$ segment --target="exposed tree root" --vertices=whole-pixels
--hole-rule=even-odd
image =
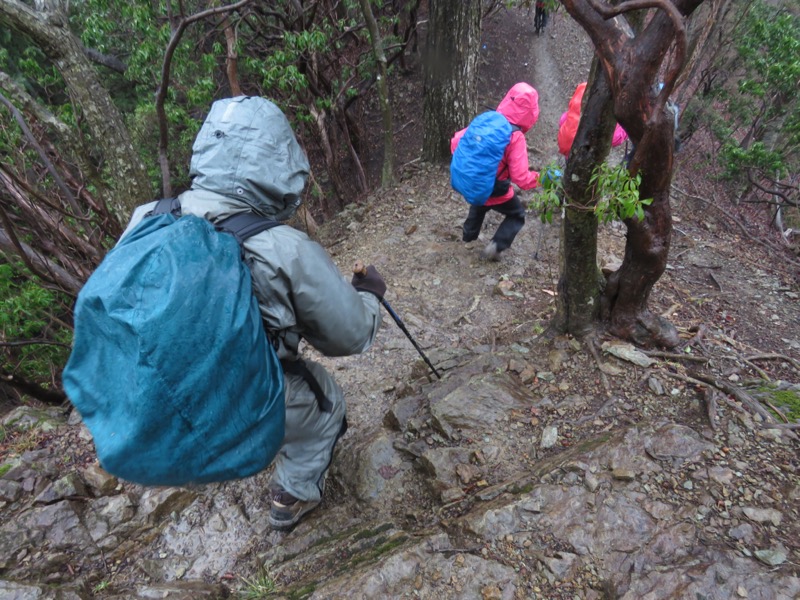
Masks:
[[[705,392],[702,400],[710,427],[715,431],[717,430],[717,425],[716,421],[717,417],[717,403],[716,399],[718,392],[710,386],[706,386]]]
[[[660,370],[662,375],[704,387],[707,391],[710,387],[734,398],[750,412],[757,415],[763,420],[764,426],[783,425],[777,422],[773,414],[763,407],[760,401],[741,388],[703,373],[694,373],[690,376],[680,374],[665,370]],[[787,435],[796,441],[800,441],[800,437],[793,433],[792,428],[786,428]],[[772,409],[779,413],[776,408],[770,405]],[[737,407],[732,403],[728,402],[730,406]],[[708,415],[708,403],[705,409]],[[727,400],[727,396],[718,396],[723,398]]]

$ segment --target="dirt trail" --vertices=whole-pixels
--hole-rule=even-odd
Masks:
[[[436,365],[446,365],[455,352],[481,353],[535,334],[547,326],[554,309],[554,292],[558,276],[559,223],[544,225],[530,212],[526,225],[499,264],[479,260],[480,249],[487,243],[500,221],[499,215],[489,212],[479,241],[468,244],[461,242],[461,227],[468,205],[450,188],[447,167],[423,165],[417,161],[406,169],[403,183],[378,191],[322,228],[319,237],[345,275],[357,258],[376,265],[388,282],[387,298],[423,350]],[[541,37],[533,33],[533,14],[527,19],[524,11],[501,11],[485,23],[479,89],[481,107],[494,107],[513,84],[527,79],[540,93],[540,119],[527,135],[531,167],[541,169],[558,155],[556,139],[558,120],[577,84],[587,78],[593,50],[583,30],[563,13],[554,14]],[[380,423],[395,397],[402,394],[403,387],[429,374],[412,344],[387,314],[376,344],[365,355],[332,359],[316,357],[328,366],[346,391],[352,435]],[[748,309],[739,296],[752,293],[759,303],[765,292],[747,284],[723,283],[725,290],[737,290],[735,298],[724,295],[707,305],[706,294],[720,291],[698,265],[712,264],[718,268],[729,260],[742,261],[734,245],[728,258],[697,259],[694,254],[713,250],[727,254],[720,237],[709,243],[700,241],[704,232],[688,222],[688,215],[673,243],[673,259],[650,299],[653,311],[671,315],[678,327],[696,326],[698,322],[713,322],[720,311],[731,322],[731,312]],[[599,228],[598,259],[602,264],[622,258],[625,234],[624,225],[615,223]],[[764,334],[772,325],[759,326],[762,314],[736,320],[737,333],[755,347],[768,347]],[[709,288],[688,296],[682,280],[688,277],[702,281]],[[681,212],[690,208],[674,201],[676,223],[681,221]],[[419,156],[419,146],[410,146],[408,161]],[[798,336],[788,332],[782,337],[793,340]],[[715,279],[720,282],[724,275],[717,269]],[[786,320],[786,324],[798,325],[795,318]],[[536,191],[523,193],[524,200]]]
[[[529,65],[532,70],[531,78],[540,95],[540,118],[537,124],[538,133],[531,147],[533,158],[545,165],[553,161],[564,162],[558,153],[556,142],[560,116],[567,108],[568,102],[577,84],[587,79],[591,50],[582,31],[578,29],[572,21],[565,19],[563,14],[557,14],[553,16],[542,34],[534,37],[529,47],[530,53]],[[564,49],[569,49],[569,53],[565,54]]]
[[[39,504],[36,495],[69,468],[94,461],[88,437],[77,423],[43,432],[43,449],[24,453],[29,464],[15,466],[19,499],[0,502],[1,569],[18,579],[96,588],[92,598],[166,597],[163,581],[185,589],[172,597],[197,599],[204,584],[239,585],[238,576],[262,577],[265,564],[277,576],[285,597],[310,597],[315,585],[339,584],[346,593],[317,592],[313,598],[399,597],[511,598],[493,583],[514,579],[518,598],[595,598],[612,594],[614,580],[636,579],[637,588],[624,597],[678,597],[676,590],[697,589],[696,597],[779,597],[755,573],[767,573],[752,555],[756,549],[780,550],[787,562],[768,571],[774,578],[798,577],[800,471],[794,438],[763,426],[726,393],[709,399],[683,374],[706,370],[730,386],[768,375],[773,381],[798,382],[800,347],[797,282],[780,261],[712,211],[681,196],[673,200],[675,227],[667,270],[652,291],[649,308],[673,321],[685,340],[697,340],[681,357],[667,356],[645,369],[588,348],[586,340],[541,337],[553,314],[558,271],[559,223],[542,226],[534,214],[499,263],[478,258],[501,219],[491,212],[478,242],[461,242],[461,225],[469,207],[450,187],[447,168],[421,164],[421,85],[418,79],[397,94],[400,106],[401,182],[357,202],[319,229],[319,239],[347,279],[356,258],[376,265],[388,283],[386,298],[444,377],[435,381],[405,335],[387,314],[374,346],[362,355],[337,359],[314,356],[329,368],[345,391],[350,426],[334,459],[322,506],[288,534],[268,530],[268,470],[245,480],[187,490],[117,487],[106,497],[76,499],[67,487],[64,502]],[[522,11],[501,11],[486,23],[480,81],[481,105],[493,107],[516,81],[529,81],[540,93],[540,121],[527,135],[531,166],[540,169],[557,156],[556,125],[577,83],[585,79],[592,53],[583,32],[563,14],[555,14],[541,37],[533,33],[533,16]],[[445,491],[468,495],[463,510],[493,526],[452,554],[432,545],[414,556],[403,549],[370,565],[400,537],[438,542],[449,535],[460,545],[461,507],[445,500]],[[475,427],[476,438],[444,435],[433,424],[435,405],[479,406],[488,428]],[[677,453],[665,453],[663,446],[644,446],[631,454],[627,431],[666,422]],[[621,258],[625,227],[618,223],[599,227],[598,259]],[[524,410],[483,403],[495,395],[484,390],[502,380],[518,381]],[[715,446],[699,463],[683,463],[686,435]],[[23,597],[79,597],[37,585]],[[535,498],[513,485],[521,472],[540,488]],[[403,593],[365,594],[366,585],[381,580]],[[402,428],[385,419],[390,410],[408,420]],[[480,594],[466,594],[461,586],[471,579]],[[619,434],[628,450],[604,443]],[[593,461],[572,461],[586,452],[598,453]],[[140,587],[154,583],[138,595],[117,589]],[[652,546],[636,546],[649,529]],[[678,157],[687,164],[691,147]],[[479,475],[490,487],[475,487]],[[585,541],[597,538],[594,552]],[[106,483],[94,474],[98,490]]]

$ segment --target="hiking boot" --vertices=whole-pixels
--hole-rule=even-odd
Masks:
[[[480,255],[482,259],[490,261],[499,261],[500,253],[497,248],[497,244],[493,241],[492,241],[482,250]]]
[[[285,490],[279,489],[273,493],[272,497],[270,513],[268,520],[273,529],[280,530],[290,529],[300,521],[302,517],[315,508],[320,504],[320,500],[314,501],[303,501],[296,498]]]

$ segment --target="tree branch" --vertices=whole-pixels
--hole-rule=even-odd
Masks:
[[[45,389],[35,382],[29,381],[22,377],[17,375],[8,373],[4,371],[0,371],[0,380],[7,384],[40,401],[50,405],[59,406],[69,399],[64,392],[50,389]]]
[[[45,250],[49,246],[48,242],[54,241],[59,237],[65,241],[67,247],[71,247],[89,257],[94,264],[99,263],[102,258],[102,247],[98,247],[79,235],[77,231],[69,227],[62,215],[90,224],[87,219],[82,219],[74,217],[67,212],[46,202],[33,202],[31,195],[35,198],[38,194],[29,191],[22,186],[13,175],[6,172],[4,168],[0,166],[0,182],[4,186],[9,197],[13,200],[18,211],[18,217],[24,220],[26,225],[39,231],[39,235],[34,237],[39,248]],[[73,267],[73,272],[88,278],[81,267]],[[70,259],[61,255],[61,264],[66,264]],[[57,214],[51,214],[46,208],[49,208]]]
[[[71,348],[71,345],[59,342],[41,339],[35,339],[31,340],[23,340],[8,342],[0,342],[0,347],[18,347],[34,345],[51,345],[58,346],[66,348]]]
[[[217,7],[205,10],[186,18],[182,19],[172,34],[166,49],[164,59],[162,63],[160,83],[156,95],[156,110],[159,126],[159,159],[162,175],[162,192],[164,197],[172,197],[172,192],[167,153],[169,140],[168,125],[164,106],[169,86],[171,64],[173,56],[186,28],[193,23],[211,16],[232,12],[250,4],[251,0],[241,0],[237,3],[227,6]]]
[[[84,52],[91,61],[106,67],[120,74],[124,74],[127,70],[127,64],[115,57],[110,55],[106,55],[94,49],[84,47]]]
[[[753,169],[747,169],[747,178],[750,184],[757,188],[759,190],[770,195],[777,196],[783,200],[787,204],[796,207],[800,205],[797,200],[792,199],[784,193],[775,189],[770,189],[766,188],[757,182],[752,176]],[[773,180],[773,183],[778,184],[780,183]],[[788,186],[784,186],[790,189],[795,189]]]
[[[612,6],[600,3],[596,0],[587,0],[592,7],[606,20],[627,12],[651,8],[662,10],[669,16],[675,31],[676,54],[672,61],[671,67],[664,79],[664,85],[656,100],[653,112],[663,110],[667,100],[673,89],[676,80],[684,63],[686,51],[686,35],[682,16],[674,4],[668,0],[629,0],[618,5]]]
[[[750,234],[744,224],[730,214],[730,211],[727,211],[709,200],[696,195],[690,194],[673,184],[671,189],[688,198],[701,201],[707,205],[714,208],[727,218],[737,225],[741,232],[750,240],[771,250],[780,251],[780,250],[771,246],[765,242]],[[795,267],[800,267],[800,263],[796,261],[786,258],[784,262]]]
[[[60,6],[51,11],[38,11],[29,5],[18,0],[3,0],[0,4],[0,23],[9,28],[15,35],[24,34],[53,62],[63,80],[76,114],[79,114],[91,137],[95,146],[92,150],[103,159],[104,183],[111,188],[114,206],[118,218],[125,219],[151,187],[145,166],[133,145],[121,114],[108,92],[99,80],[95,69],[87,57],[81,42],[70,30],[67,16]]]
[[[57,284],[62,291],[76,298],[78,291],[82,288],[82,283],[56,263],[42,256],[15,236],[12,231],[8,231],[8,217],[4,210],[0,209],[0,219],[5,223],[0,229],[0,251],[9,252],[20,257],[34,274],[44,281]]]
[[[66,198],[75,215],[78,216],[85,216],[80,210],[76,199],[72,192],[63,180],[49,159],[28,127],[22,115],[12,103],[0,92],[0,104],[4,104],[11,113],[27,140],[37,153],[40,159]]]

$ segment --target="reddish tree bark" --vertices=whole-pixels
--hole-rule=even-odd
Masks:
[[[592,40],[609,83],[614,104],[614,116],[627,132],[636,150],[630,165],[631,174],[641,173],[640,198],[653,198],[642,220],[632,219],[625,221],[628,231],[624,258],[620,269],[609,276],[605,290],[601,297],[601,317],[608,322],[610,333],[645,346],[673,347],[680,341],[673,324],[648,310],[648,303],[651,290],[665,270],[670,246],[672,226],[669,199],[673,162],[673,120],[664,108],[685,60],[686,37],[683,20],[701,4],[703,0],[632,0],[615,6],[594,0],[561,0],[567,11],[584,29]],[[635,34],[624,13],[652,9],[639,33]],[[659,92],[656,86],[660,81],[664,84]]]

